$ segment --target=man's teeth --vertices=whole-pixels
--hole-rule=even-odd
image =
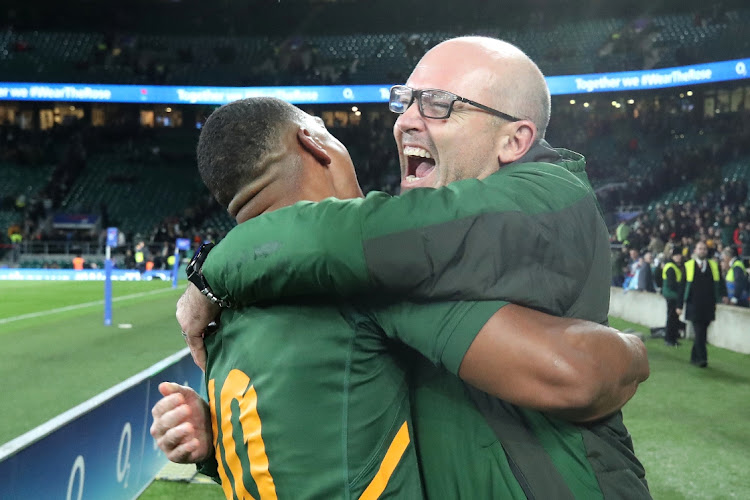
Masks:
[[[410,183],[417,181],[419,178],[415,175],[409,175],[407,176],[406,177],[406,181]]]
[[[410,146],[406,146],[403,151],[405,156],[414,156],[426,158],[431,159],[432,157],[430,153],[426,150],[422,148]]]

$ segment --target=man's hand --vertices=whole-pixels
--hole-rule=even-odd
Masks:
[[[211,431],[210,416],[208,406],[192,388],[169,382],[164,382],[159,385],[159,391],[164,397],[156,403],[152,410],[152,415],[154,419],[150,432],[161,449],[171,461],[178,463],[196,463],[204,461],[212,455],[214,450]]]
[[[195,363],[204,371],[206,367],[206,352],[203,337],[207,327],[211,322],[217,319],[220,313],[220,307],[201,294],[197,287],[191,283],[177,303],[176,317]]]
[[[682,308],[677,308],[675,309],[677,316],[678,314],[678,316],[682,314]]]

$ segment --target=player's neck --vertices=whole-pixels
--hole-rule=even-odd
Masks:
[[[289,206],[301,201],[320,201],[328,197],[336,195],[332,191],[323,187],[316,185],[290,186],[291,183],[283,183],[279,182],[270,184],[261,189],[242,206],[235,217],[236,223],[241,223],[265,213]]]

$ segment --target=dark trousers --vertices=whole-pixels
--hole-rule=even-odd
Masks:
[[[691,353],[691,363],[698,364],[707,362],[707,350],[706,346],[707,342],[707,330],[710,323],[692,322],[695,335],[695,337]]]
[[[678,303],[677,300],[667,299],[667,316],[665,338],[665,342],[670,343],[677,343],[679,336],[679,326],[680,324],[679,317],[676,311]]]

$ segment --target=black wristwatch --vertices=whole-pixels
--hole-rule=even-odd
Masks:
[[[210,242],[201,245],[186,268],[187,279],[196,286],[200,291],[204,295],[212,302],[222,308],[228,308],[232,306],[229,301],[221,299],[214,294],[210,286],[203,275],[202,271],[202,267],[210,251],[215,245]]]

